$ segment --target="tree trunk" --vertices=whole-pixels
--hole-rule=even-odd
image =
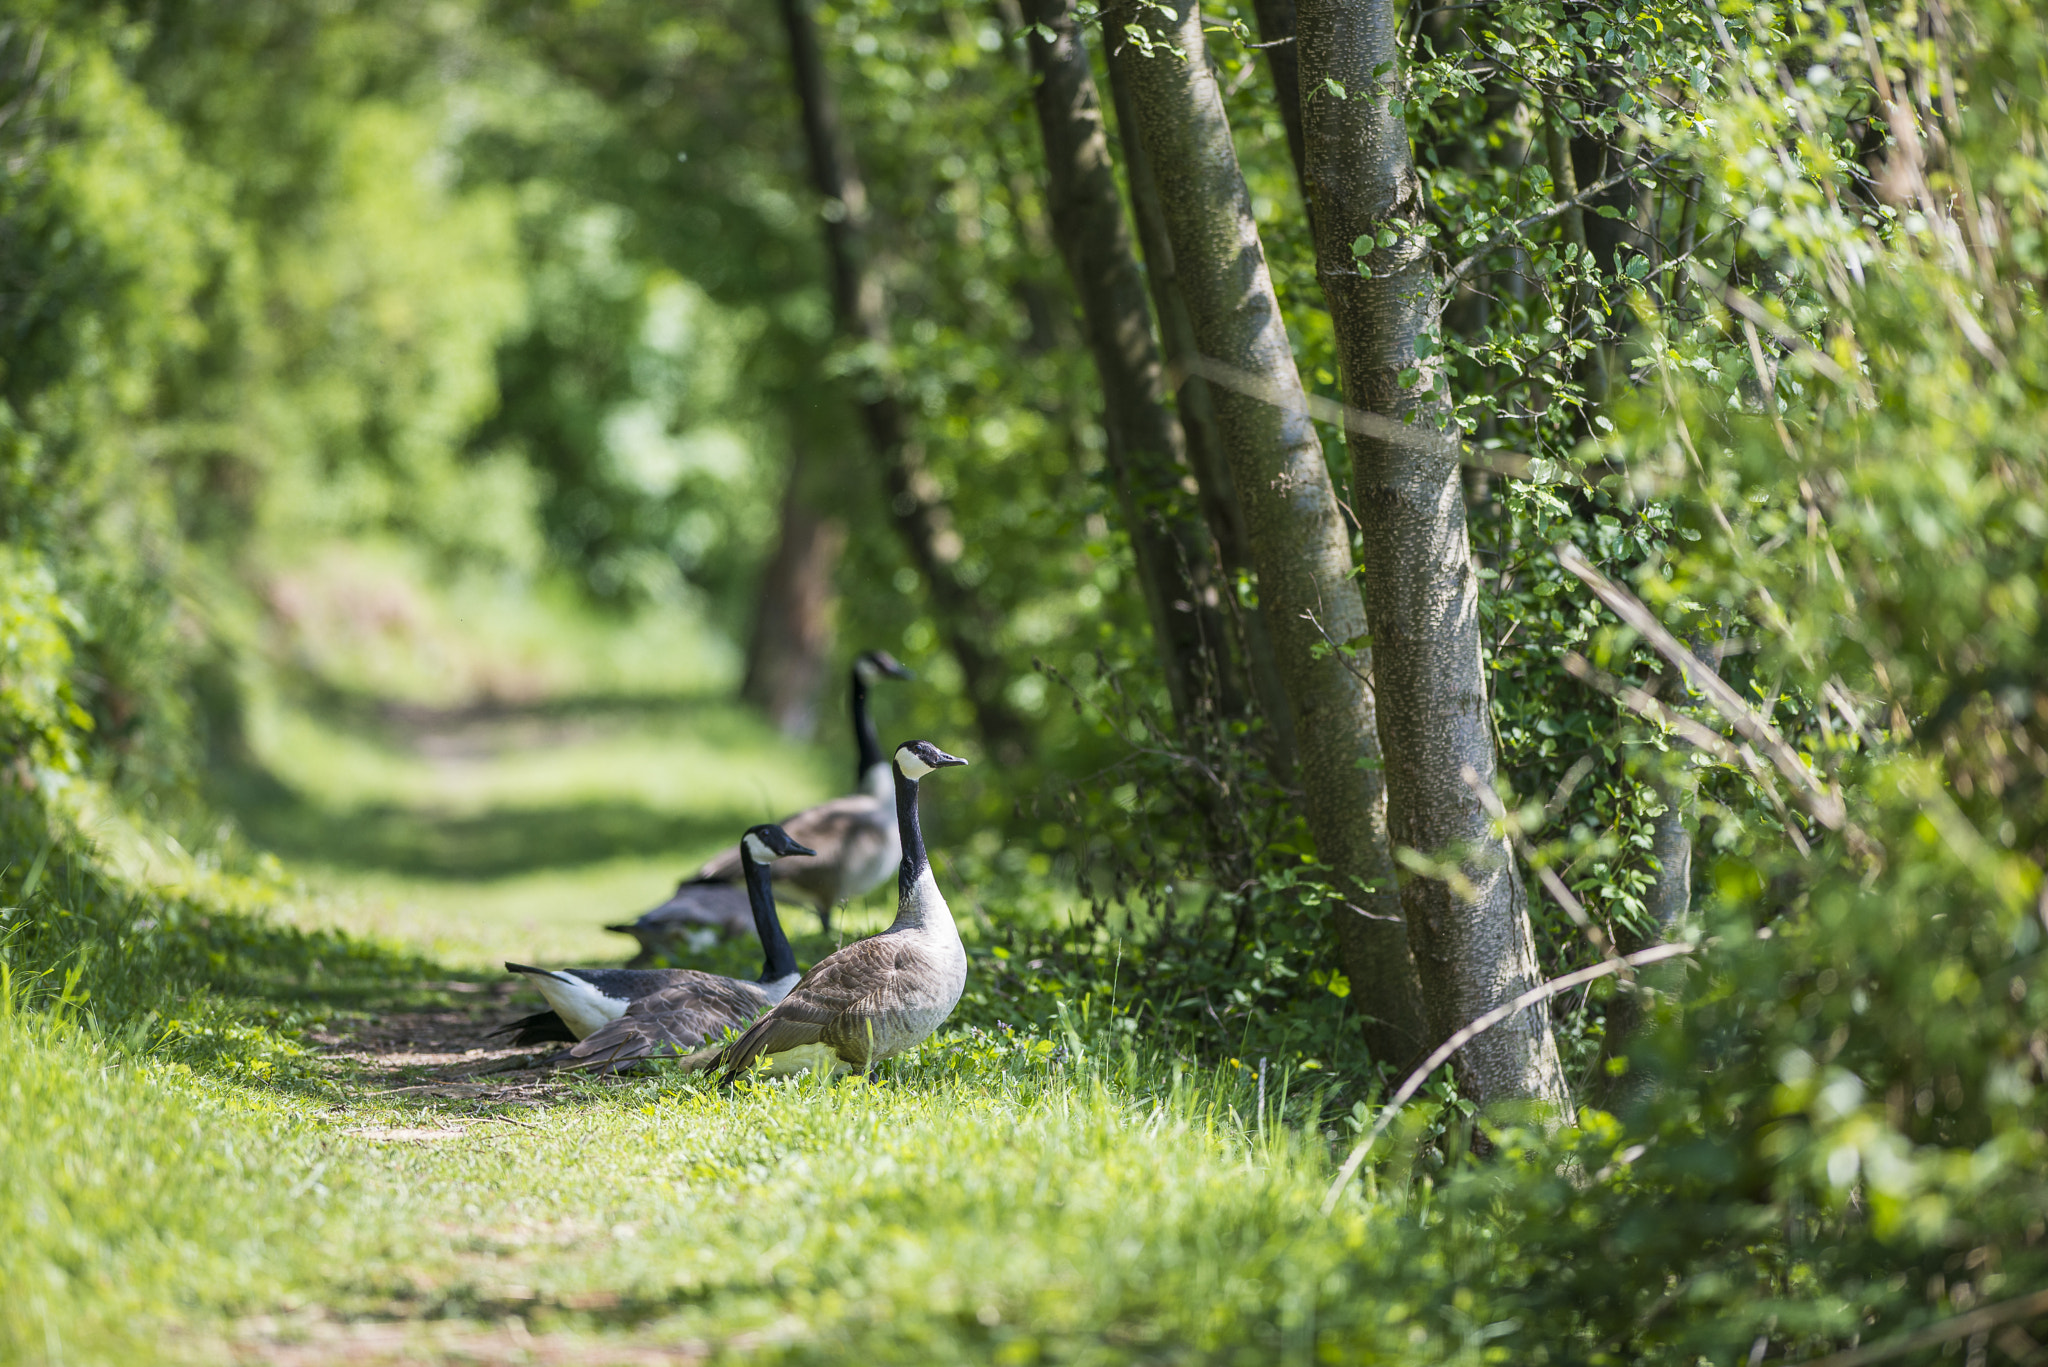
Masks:
[[[1182,508],[1180,486],[1188,471],[1181,427],[1167,407],[1148,305],[1110,158],[1096,89],[1072,0],[1029,0],[1025,16],[1038,28],[1024,39],[1037,80],[1034,98],[1048,166],[1048,203],[1052,226],[1082,308],[1084,329],[1103,389],[1108,452],[1174,711],[1185,727],[1209,707],[1230,715],[1242,710],[1242,696],[1230,676],[1223,607],[1207,531]]]
[[[1668,770],[1653,783],[1666,808],[1653,824],[1651,853],[1658,863],[1658,876],[1647,897],[1647,910],[1655,927],[1649,944],[1668,940],[1690,913],[1691,868],[1697,813],[1697,789],[1690,773],[1678,778],[1671,777]],[[1704,637],[1695,634],[1688,642],[1693,654],[1718,673],[1718,653]],[[1682,700],[1688,689],[1683,673],[1667,668],[1659,682],[1671,685]],[[1671,738],[1672,755],[1688,760],[1694,747],[1681,737]],[[1653,695],[1663,691],[1662,687],[1652,686]]]
[[[846,541],[845,523],[819,514],[808,501],[802,484],[807,461],[801,444],[793,448],[775,550],[765,569],[757,597],[740,697],[763,712],[785,736],[806,740],[815,733],[827,662],[833,646],[833,577]]]
[[[1112,48],[1116,76],[1128,86],[1130,114],[1150,159],[1168,239],[1178,265],[1198,354],[1243,375],[1243,382],[1210,387],[1221,437],[1243,508],[1263,603],[1295,723],[1308,820],[1322,860],[1334,870],[1352,906],[1337,913],[1338,944],[1355,1002],[1373,1017],[1367,1038],[1376,1056],[1398,1063],[1414,1058],[1423,1043],[1413,968],[1393,898],[1380,759],[1365,650],[1350,659],[1328,643],[1357,643],[1366,631],[1346,532],[1279,311],[1218,89],[1206,60],[1199,10],[1194,0],[1177,0],[1171,9],[1149,4],[1135,15],[1153,41],[1151,54],[1127,40]]]
[[[961,549],[960,540],[894,386],[887,374],[873,373],[858,386],[857,398],[868,436],[882,467],[888,510],[911,561],[926,582],[935,623],[955,659],[983,741],[995,754],[1014,762],[1025,754],[1029,728],[1003,696],[1007,672],[989,645],[994,623],[955,568]],[[870,259],[869,216],[864,183],[842,133],[807,0],[779,0],[790,42],[793,73],[815,188],[825,201],[824,238],[830,266],[835,323],[843,338],[884,352],[891,342],[884,286]]]
[[[1202,508],[1228,579],[1254,574],[1249,533],[1223,448],[1209,385],[1196,369],[1194,334],[1147,155],[1135,132],[1126,85],[1112,62],[1111,85],[1127,178],[1163,347],[1175,389],[1175,403],[1189,457],[1201,491]],[[1268,759],[1283,781],[1294,771],[1297,749],[1292,713],[1280,674],[1263,607],[1238,605],[1234,582],[1226,588],[1240,631],[1248,677],[1266,723]]]
[[[1334,323],[1342,380],[1351,406],[1405,422],[1413,435],[1351,433],[1355,509],[1363,528],[1366,598],[1373,637],[1380,735],[1387,762],[1390,825],[1394,843],[1431,860],[1456,861],[1454,879],[1403,870],[1400,893],[1435,1041],[1536,984],[1538,975],[1523,883],[1503,837],[1495,831],[1472,784],[1493,785],[1497,768],[1479,640],[1478,600],[1459,474],[1459,444],[1436,389],[1444,382],[1435,347],[1439,295],[1426,240],[1407,228],[1423,211],[1405,123],[1387,104],[1399,52],[1392,0],[1301,0],[1298,29],[1304,87],[1317,92],[1304,111],[1311,193],[1316,206],[1318,271]],[[1462,1087],[1482,1103],[1531,1098],[1568,1114],[1569,1098],[1545,1010],[1538,1006],[1478,1037],[1458,1055]],[[1362,270],[1351,244],[1392,228],[1394,241],[1374,249]],[[1342,85],[1346,99],[1327,93],[1326,79]]]
[[[1260,41],[1302,197],[1307,202],[1306,159],[1302,114],[1302,93],[1300,87],[1296,0],[1254,0],[1253,4]],[[1313,210],[1309,210],[1312,227]]]

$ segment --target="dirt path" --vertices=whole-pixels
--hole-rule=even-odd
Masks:
[[[541,1065],[562,1046],[516,1047],[490,1033],[538,1008],[530,995],[518,995],[519,984],[509,981],[500,984],[448,983],[435,985],[456,995],[458,1004],[447,1009],[389,1012],[308,1032],[307,1039],[329,1058],[348,1067],[361,1081],[356,1098],[469,1099],[492,1105],[539,1105],[562,1088],[560,1076]]]

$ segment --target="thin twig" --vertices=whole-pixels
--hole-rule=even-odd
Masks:
[[[1561,566],[1582,580],[1623,621],[1638,632],[1662,656],[1685,674],[1688,684],[1705,695],[1745,739],[1762,751],[1793,786],[1807,812],[1828,829],[1846,833],[1852,830],[1842,798],[1826,786],[1805,764],[1770,723],[1672,634],[1639,599],[1595,569],[1571,543],[1560,543],[1554,553]],[[1851,840],[1868,842],[1859,830]]]
[[[1851,1349],[1821,1358],[1807,1360],[1803,1367],[1862,1367],[1974,1335],[2007,1323],[2048,1313],[2048,1289],[2027,1296],[1980,1308],[1939,1322],[1926,1328],[1878,1344]]]
[[[1515,223],[1509,228],[1491,237],[1471,254],[1450,269],[1446,277],[1446,288],[1455,288],[1478,267],[1486,254],[1500,246],[1511,236],[1517,236],[1554,218],[1583,207],[1593,198],[1677,156],[1677,152],[1666,152],[1646,162],[1616,173],[1575,194]]]
[[[1597,668],[1575,651],[1568,651],[1562,662],[1565,671],[1573,677],[1618,700],[1631,710],[1674,731],[1690,744],[1713,755],[1727,765],[1746,767],[1739,747],[1695,720],[1675,712],[1645,690]]]
[[[1743,767],[1756,780],[1780,818],[1787,836],[1803,858],[1811,854],[1811,847],[1781,798],[1771,769],[1747,744],[1737,745],[1695,721],[1674,712],[1644,690],[1597,669],[1576,652],[1567,652],[1562,664],[1568,674],[1618,700],[1643,717],[1669,727],[1696,748],[1710,753],[1727,765]]]
[[[1362,673],[1352,665],[1345,653],[1345,648],[1335,641],[1322,625],[1312,609],[1304,609],[1300,617],[1310,622],[1342,666],[1367,689],[1368,694],[1376,697],[1372,676],[1368,673]],[[1320,585],[1318,591],[1319,605],[1321,600]]]
[[[1297,412],[1366,437],[1416,449],[1454,449],[1461,445],[1457,437],[1447,432],[1421,427],[1347,405],[1298,388],[1290,388],[1214,358],[1197,355],[1186,357],[1169,366],[1168,386],[1177,388],[1186,371],[1233,392],[1290,412]]]
[[[1443,1043],[1408,1077],[1385,1106],[1371,1131],[1354,1148],[1326,1193],[1320,1212],[1326,1216],[1332,1213],[1339,1198],[1373,1146],[1408,1100],[1412,1098],[1432,1073],[1471,1040],[1523,1010],[1603,976],[1695,952],[1700,946],[1687,942],[1673,942],[1603,962],[1548,981],[1477,1018]]]
[[[1727,307],[1750,322],[1770,333],[1774,339],[1802,356],[1817,370],[1840,385],[1854,385],[1853,377],[1831,358],[1816,348],[1802,335],[1734,285],[1718,280],[1694,263],[1688,263],[1688,270],[1694,280],[1705,289],[1718,296]]]
[[[1611,942],[1554,870],[1537,862],[1532,848],[1496,793],[1484,783],[1472,765],[1463,765],[1460,777],[1475,794],[1490,817],[1501,825],[1509,841],[1554,900],[1601,954],[1610,956],[1613,952]]]

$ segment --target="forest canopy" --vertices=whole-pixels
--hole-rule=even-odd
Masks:
[[[10,1],[0,32],[0,1010],[55,1013],[104,1046],[227,1073],[304,1037],[307,1021],[232,1027],[290,863],[262,739],[284,700],[352,716],[553,704],[572,657],[591,706],[637,707],[608,653],[655,643],[648,693],[717,675],[780,736],[845,750],[836,683],[858,651],[885,648],[917,674],[891,725],[974,757],[929,820],[940,871],[975,916],[958,1042],[1036,1030],[1136,1110],[1180,1104],[1183,1072],[1213,1077],[1234,1124],[1292,1134],[1283,1169],[1328,1198],[1231,1218],[1287,1232],[1213,1324],[1115,1301],[1028,1360],[1064,1360],[1137,1319],[1174,1360],[1280,1345],[1303,1360],[1721,1361],[2048,1358],[2048,991],[2048,627],[2048,28],[2025,0],[1254,1],[873,0]],[[114,828],[196,860],[172,889],[120,856]],[[371,949],[289,938],[302,976]],[[930,1331],[967,1344],[991,1324],[966,1311]]]

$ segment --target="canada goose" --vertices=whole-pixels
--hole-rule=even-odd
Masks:
[[[919,1044],[949,1017],[964,988],[968,963],[953,916],[932,875],[919,824],[918,781],[934,770],[968,763],[921,740],[900,746],[895,754],[894,788],[902,835],[898,914],[887,931],[847,946],[819,961],[775,1008],[755,1022],[737,1041],[714,1056],[706,1050],[688,1060],[700,1067],[722,1066],[727,1083],[759,1062],[774,1074],[819,1069],[834,1073],[856,1068],[871,1074],[879,1062]]]
[[[520,1019],[493,1034],[515,1033],[515,1044],[586,1041],[599,1035],[652,1000],[663,1001],[663,1018],[682,1030],[700,1016],[708,1023],[686,1042],[692,1046],[729,1025],[743,1024],[783,998],[799,978],[793,950],[778,921],[768,869],[777,858],[809,855],[813,851],[791,839],[779,825],[750,827],[741,840],[744,876],[765,958],[760,980],[751,983],[692,970],[567,969],[553,971],[507,962],[508,971],[530,975],[552,1009]]]
[[[857,793],[826,802],[783,819],[780,824],[795,838],[817,849],[816,856],[784,861],[773,872],[787,894],[812,904],[828,932],[831,910],[840,903],[863,895],[883,880],[900,856],[890,767],[880,748],[868,703],[868,686],[881,678],[908,679],[915,677],[886,651],[868,651],[857,658],[851,669],[851,708],[857,747]],[[645,964],[685,944],[701,950],[716,934],[739,935],[752,925],[752,913],[741,884],[738,849],[727,850],[706,863],[665,902],[631,922],[605,927],[635,937],[642,947],[633,964]]]

